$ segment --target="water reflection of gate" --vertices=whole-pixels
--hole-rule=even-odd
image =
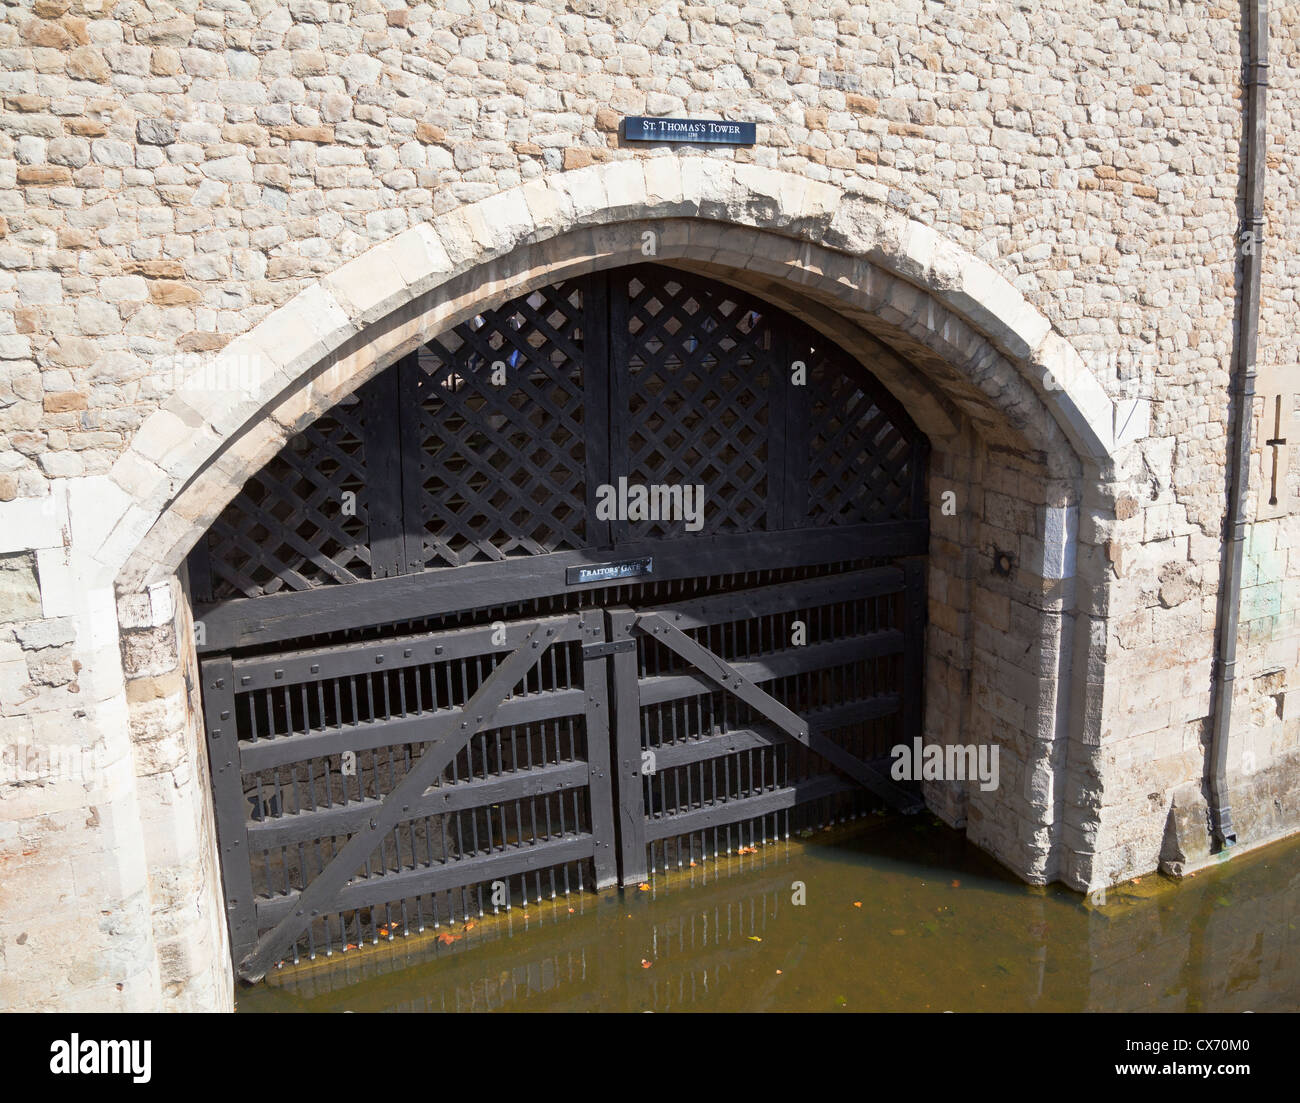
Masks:
[[[751,938],[762,938],[782,907],[790,905],[789,878],[782,878],[778,884],[768,884],[739,898],[728,897],[702,910],[696,902],[688,915],[682,913],[655,926],[652,947],[655,963],[653,1011],[667,1011],[697,1008],[716,995],[731,972],[737,955]]]
[[[772,845],[755,854],[712,863],[684,876],[656,877],[652,891],[657,912],[671,905],[644,937],[628,942],[608,937],[609,927],[629,915],[615,895],[599,898],[578,896],[531,906],[528,920],[488,921],[454,944],[398,942],[317,967],[305,966],[275,974],[260,998],[284,1010],[348,1009],[360,1012],[464,1012],[526,1010],[565,1011],[707,1009],[733,968],[731,958],[748,950],[750,936],[761,937],[782,908],[790,906],[790,860],[798,847]]]

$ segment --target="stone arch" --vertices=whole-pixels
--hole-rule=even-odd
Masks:
[[[928,794],[933,809],[1028,880],[1089,884],[1092,847],[1069,834],[1063,784],[1096,742],[1097,687],[1071,676],[1073,638],[1087,644],[1090,611],[1105,608],[1105,557],[1094,530],[1081,543],[1076,522],[1084,499],[1104,515],[1117,461],[1114,408],[1099,383],[1045,317],[988,265],[889,208],[854,193],[789,174],[710,158],[667,156],[601,165],[549,177],[460,208],[388,240],[308,287],[189,374],[161,409],[148,418],[97,492],[89,576],[117,588],[132,730],[156,734],[160,723],[175,729],[173,743],[208,803],[189,608],[177,585],[179,565],[231,498],[294,434],[412,349],[495,303],[565,278],[648,259],[691,269],[756,292],[864,358],[932,441],[931,629],[928,633],[926,739],[930,742],[999,742],[1012,750],[1003,794],[939,787]],[[983,519],[941,520],[934,509],[939,485],[979,498],[990,471],[1006,485],[1033,483],[1031,500],[1020,502],[1022,577],[993,580]],[[168,697],[163,717],[124,640],[134,615],[159,626],[187,686],[184,703]],[[1009,607],[1017,652],[1009,661],[980,642],[980,607]],[[210,841],[210,810],[186,807],[176,822]],[[215,848],[208,849],[205,907],[219,911]],[[1075,558],[1092,576],[1075,595]],[[158,844],[145,840],[150,865],[163,861]],[[1008,677],[1013,687],[1005,700],[995,688]]]
[[[824,329],[847,323],[907,356],[889,358],[883,382],[904,399],[927,434],[945,436],[961,414],[998,446],[1035,459],[1052,477],[1075,482],[1083,470],[1105,477],[1114,469],[1116,410],[1095,376],[1040,312],[989,266],[926,227],[856,193],[788,173],[704,157],[671,155],[597,165],[535,181],[452,211],[375,247],[304,290],[190,374],[162,407],[147,419],[111,471],[105,538],[94,557],[125,593],[167,578],[237,489],[295,432],[417,344],[473,315],[481,305],[583,272],[648,259],[692,267],[749,286]]]

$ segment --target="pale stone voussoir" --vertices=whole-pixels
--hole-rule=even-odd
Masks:
[[[1050,323],[1011,284],[986,262],[971,257],[961,266],[960,282],[947,293],[948,300],[955,310],[967,317],[995,343],[1017,359],[1024,360],[1036,349],[1051,328]]]
[[[119,472],[116,466],[108,475],[70,481],[68,492],[68,516],[73,543],[84,552],[102,547],[135,500],[135,492],[141,488],[132,478],[141,479],[142,472],[132,472],[128,466]],[[143,476],[153,482],[154,477]]]
[[[115,579],[119,592],[136,592],[150,586],[174,580],[180,557],[161,558],[163,549],[194,546],[202,537],[211,518],[201,521],[191,520],[177,510],[168,509],[163,511],[141,541],[141,548],[159,548],[160,556],[133,554]]]
[[[1068,439],[1081,456],[1099,462],[1108,460],[1113,453],[1115,416],[1113,404],[1073,347],[1056,333],[1048,332],[1029,358],[1031,377],[1035,379],[1044,401]]]
[[[698,205],[693,198],[684,193],[680,159],[674,156],[666,156],[646,159],[640,162],[643,168],[645,194],[648,208],[658,217],[694,216],[698,211]]]
[[[555,181],[550,178],[540,178],[522,185],[520,192],[529,210],[536,236],[560,234],[570,228],[575,222],[573,207],[567,193],[555,185]]]
[[[828,224],[834,217],[847,193],[843,188],[820,181],[809,180],[800,176],[801,184],[798,193],[798,208],[795,217],[801,222],[813,224]]]
[[[532,240],[537,228],[534,218],[520,187],[515,187],[481,200],[472,206],[471,212],[482,218],[483,222],[492,230],[494,237],[488,244],[491,248],[503,251]]]
[[[879,205],[865,198],[845,193],[840,200],[826,232],[826,244],[849,254],[867,257],[872,260],[892,258],[893,250],[884,245],[891,221],[882,215]]]
[[[914,282],[926,284],[938,245],[938,235],[931,227],[909,220],[906,224],[894,259],[895,269],[901,276]]]
[[[135,450],[126,450],[114,465],[110,473],[110,478],[137,502],[144,505],[156,505],[160,510],[172,499],[180,485],[180,480],[162,467],[160,461],[150,459]]]
[[[408,281],[398,269],[395,256],[396,250],[391,240],[374,247],[348,262],[324,280],[324,287],[357,327],[379,320],[400,305],[408,295]]]
[[[466,206],[458,207],[451,211],[436,216],[429,224],[450,262],[453,274],[461,272],[480,255],[481,247],[476,241]]]
[[[701,156],[684,157],[681,166],[683,194],[697,202],[699,217],[727,221],[743,216],[747,208],[745,193],[736,180],[734,162]]]
[[[571,171],[552,178],[553,185],[564,195],[564,201],[572,213],[572,226],[576,226],[605,221],[603,214],[608,204],[604,181],[604,166],[593,165]]]
[[[104,542],[91,553],[94,561],[102,566],[104,580],[110,584],[136,548],[142,542],[159,515],[155,509],[132,502],[121,516]]]
[[[619,222],[637,218],[651,216],[654,212],[648,209],[645,175],[644,170],[637,160],[630,159],[613,162],[604,167],[603,180],[606,197],[605,220],[611,222]]]
[[[406,285],[406,295],[411,298],[422,296],[447,279],[453,270],[453,265],[441,240],[432,226],[426,223],[421,223],[389,240],[389,256]]]

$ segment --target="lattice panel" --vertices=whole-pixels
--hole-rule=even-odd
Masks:
[[[644,539],[747,533],[924,517],[917,488],[925,463],[925,442],[906,414],[858,362],[781,309],[693,273],[641,264],[536,290],[467,321],[382,373],[302,433],[248,483],[213,526],[191,564],[195,598],[201,602],[259,596]],[[676,506],[668,517],[593,513],[603,483],[618,487],[621,478],[636,487],[667,488],[658,504]],[[703,488],[702,525],[683,515],[684,494]],[[807,386],[795,386],[788,374],[796,360],[808,365]]]
[[[539,290],[462,325],[425,346],[403,380],[403,436],[409,569],[460,565],[585,547],[587,521],[581,290],[572,283]]]
[[[809,368],[809,436],[810,442],[808,518],[795,518],[792,527],[810,523],[819,526],[908,519],[911,515],[913,483],[918,454],[917,443],[871,398],[878,386],[872,387],[859,365],[837,349],[823,346],[812,353]]]
[[[241,490],[210,528],[207,543],[212,598],[259,596],[287,590],[305,590],[327,583],[345,583],[372,578],[366,488],[365,419],[373,412],[367,388],[361,389],[302,431]]]
[[[768,449],[773,338],[766,313],[772,309],[721,285],[694,280],[666,270],[641,269],[627,281],[627,334],[614,333],[614,341],[626,340],[623,414],[626,433],[625,473],[633,484],[703,486],[706,504],[702,529],[687,529],[686,519],[638,520],[627,525],[631,538],[764,530],[768,509]]]

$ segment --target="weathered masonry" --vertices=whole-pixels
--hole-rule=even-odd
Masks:
[[[1093,889],[1158,869],[1182,873],[1300,826],[1296,412],[1297,138],[1288,107],[1300,93],[1297,14],[1201,4],[822,4],[785,0],[735,6],[182,0],[151,6],[39,0],[0,15],[0,1007],[228,1009],[238,973],[472,911],[496,881],[517,901],[635,881],[646,869],[913,796],[882,779],[881,756],[901,740],[999,749],[999,783],[926,781],[924,803],[1027,881]],[[626,139],[624,117],[753,123],[753,145],[672,145]],[[703,490],[701,521],[599,511],[603,486]]]

